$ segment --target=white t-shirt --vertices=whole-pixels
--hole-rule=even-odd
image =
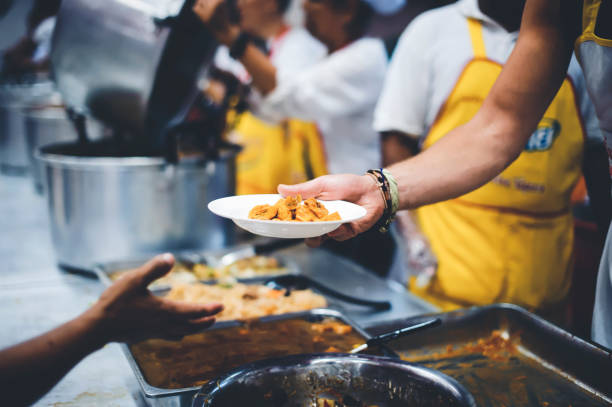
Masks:
[[[316,122],[322,136],[327,158],[328,170],[332,173],[363,173],[368,169],[380,166],[381,159],[379,138],[372,126],[374,108],[382,87],[387,65],[387,57],[383,42],[379,39],[361,38],[321,60],[316,64],[296,75],[285,75],[279,72],[276,88],[258,103],[253,109],[255,114],[267,121],[278,122],[288,117]]]
[[[374,127],[379,132],[395,130],[421,138],[427,134],[443,104],[450,94],[465,66],[474,56],[466,18],[471,17],[481,21],[487,57],[501,64],[505,63],[516,43],[518,32],[508,32],[500,25],[479,10],[477,0],[459,0],[457,3],[429,11],[416,18],[405,30],[399,40],[391,61],[382,93],[375,112]],[[576,59],[572,58],[568,72],[574,84],[588,137],[602,140],[601,134],[593,106],[586,92],[584,77]]]

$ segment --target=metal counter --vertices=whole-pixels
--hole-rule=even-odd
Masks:
[[[35,194],[29,178],[0,175],[0,257],[4,261],[0,273],[0,349],[44,332],[78,315],[96,300],[103,288],[102,284],[95,278],[67,273],[57,268],[49,231],[45,198]],[[131,369],[117,344],[110,344],[84,359],[46,395],[35,405],[40,406],[142,406],[146,405]],[[429,305],[406,293],[401,286],[389,285],[346,261],[321,250],[313,250],[302,247],[283,250],[292,255],[307,274],[332,287],[356,295],[362,294],[368,298],[377,299],[386,292],[393,305],[391,310],[373,314],[366,308],[347,305],[344,311],[365,328],[381,320],[411,316],[432,310]],[[349,277],[359,275],[358,281]]]

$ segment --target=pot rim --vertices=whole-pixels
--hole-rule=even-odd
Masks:
[[[63,144],[73,144],[71,143],[53,143],[38,148],[34,153],[35,158],[47,164],[55,167],[79,169],[93,169],[114,167],[118,169],[125,168],[149,168],[154,167],[163,168],[172,166],[176,167],[192,169],[206,169],[209,164],[230,161],[240,151],[232,147],[221,151],[218,158],[213,160],[199,159],[186,159],[178,163],[169,163],[163,156],[128,156],[124,157],[102,156],[82,156],[43,151],[55,146]]]

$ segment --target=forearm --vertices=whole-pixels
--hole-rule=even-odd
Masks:
[[[27,341],[4,350],[0,351],[0,389],[7,405],[16,406],[32,404],[54,386],[70,369],[88,354],[98,349],[105,343],[95,328],[97,321],[93,314],[88,311],[75,319],[49,332]]]
[[[519,155],[563,81],[571,55],[573,41],[564,34],[562,18],[558,3],[546,0],[532,0],[526,4],[517,45],[478,113],[468,123],[455,129],[418,156],[391,167],[390,171],[396,177],[400,190],[400,208],[411,208],[460,196],[484,184],[496,176]]]
[[[252,84],[264,95],[268,94],[276,88],[276,68],[265,54],[255,46],[249,43],[240,61],[252,77]]]
[[[400,199],[400,209],[409,209],[432,203],[449,199],[462,195],[482,185],[499,173],[520,153],[523,144],[511,146],[504,142],[502,137],[496,137],[500,129],[495,125],[487,125],[477,118],[463,126],[458,127],[428,149],[414,157],[391,166],[388,168],[398,182]]]

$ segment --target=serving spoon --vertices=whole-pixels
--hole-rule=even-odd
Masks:
[[[356,347],[348,353],[358,353],[372,346],[380,345],[392,340],[418,331],[437,326],[441,324],[441,319],[436,317],[428,320],[405,327],[386,333],[375,336],[369,339],[363,344]]]

